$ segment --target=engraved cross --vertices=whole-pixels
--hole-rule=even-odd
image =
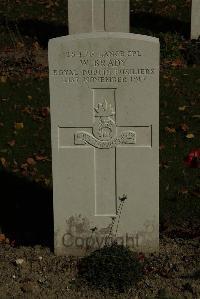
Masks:
[[[74,133],[74,145],[81,147],[94,147],[94,175],[95,207],[95,216],[116,216],[117,212],[117,148],[122,147],[135,147],[133,146],[151,147],[151,126],[143,126],[139,127],[129,126],[121,126],[117,124],[116,89],[110,88],[100,88],[96,89],[93,89],[93,127],[82,128],[69,128],[76,130]],[[140,135],[148,139],[148,142],[141,142],[141,138]],[[70,129],[68,128],[58,128],[62,130]],[[59,147],[63,148],[68,147],[62,145]],[[138,138],[140,142],[136,142]],[[123,193],[127,193],[125,189]],[[138,134],[139,132],[139,136],[135,136]]]

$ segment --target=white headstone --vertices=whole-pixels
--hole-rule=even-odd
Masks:
[[[194,39],[198,39],[198,38],[200,35],[200,0],[192,0],[192,6],[191,23],[191,38]]]
[[[69,34],[84,33],[95,31],[120,32],[129,32],[129,0],[68,0],[68,20]]]
[[[158,249],[159,237],[158,225],[159,221],[159,170],[159,57],[159,41],[155,38],[127,33],[94,32],[71,35],[50,40],[49,45],[49,61],[52,147],[53,179],[54,213],[55,243],[55,253],[59,255],[85,255],[88,249],[99,248],[116,235],[118,242],[135,250],[152,251]],[[94,18],[93,28],[97,30],[103,28],[105,18],[99,19]],[[92,13],[101,16],[104,12],[106,7],[97,6],[98,10]],[[74,0],[74,4],[81,2]]]

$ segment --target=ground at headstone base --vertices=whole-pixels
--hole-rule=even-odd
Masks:
[[[0,277],[0,298],[53,298],[96,299],[105,298],[110,299],[115,298],[122,299],[142,299],[146,298],[153,299],[157,298],[170,299],[176,298],[183,299],[196,299],[200,298],[200,279],[199,250],[199,240],[194,238],[187,240],[179,238],[173,239],[165,236],[161,236],[160,249],[160,253],[145,256],[142,254],[137,255],[142,265],[145,264],[143,277],[136,286],[129,289],[124,293],[118,293],[94,290],[83,284],[78,283],[76,277],[78,260],[67,257],[56,257],[48,248],[36,246],[37,247],[23,247],[15,248],[7,244],[0,244],[0,262],[1,266]]]

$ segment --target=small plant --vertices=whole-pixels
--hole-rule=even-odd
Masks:
[[[117,235],[117,234],[119,226],[120,221],[123,208],[125,200],[127,199],[127,195],[125,194],[123,194],[121,198],[120,196],[118,199],[120,202],[120,203],[117,210],[117,216],[115,217],[111,217],[111,219],[112,221],[110,230],[108,236],[105,237],[105,245],[108,245],[107,242],[111,236],[112,235],[113,235],[114,226],[117,220],[117,222],[115,230],[115,236],[114,234],[115,239],[113,241],[114,243]]]
[[[117,212],[115,217],[111,217],[112,223],[111,221],[110,230],[107,236],[105,236],[105,243],[104,247],[93,252],[89,255],[85,257],[80,260],[77,266],[78,274],[78,278],[88,283],[89,285],[102,290],[105,289],[110,289],[114,291],[121,292],[125,292],[129,288],[137,283],[140,278],[142,274],[143,269],[141,262],[141,257],[136,253],[134,253],[129,249],[122,245],[117,245],[117,235],[118,231],[123,208],[124,204],[127,199],[127,195],[123,194],[122,196],[118,198],[119,202]],[[93,235],[97,229],[96,227],[91,229],[91,234]],[[107,244],[111,237],[112,240],[111,243]]]
[[[99,289],[110,289],[119,292],[123,292],[138,282],[142,274],[142,266],[140,262],[136,253],[134,253],[127,248],[121,245],[115,243],[110,246],[105,246],[101,249],[95,251],[88,256],[81,259],[78,265],[78,277],[86,281],[89,285]]]

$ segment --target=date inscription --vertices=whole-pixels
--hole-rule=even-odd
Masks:
[[[63,81],[67,84],[76,84],[101,83],[141,83],[146,80],[151,76],[155,76],[154,75],[156,71],[152,66],[143,66],[142,61],[143,54],[141,50],[133,49],[124,51],[124,50],[109,51],[111,50],[99,52],[85,50],[79,51],[66,51],[65,53],[66,67],[53,69],[52,75],[57,77],[62,75]],[[142,67],[136,67],[135,64],[138,65],[139,60],[141,63]],[[70,68],[73,62],[74,68]]]

